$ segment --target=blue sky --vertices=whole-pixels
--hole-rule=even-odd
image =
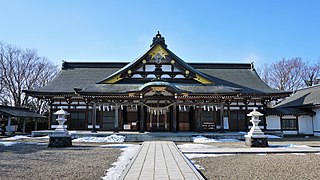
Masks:
[[[169,49],[188,62],[255,62],[256,66],[286,58],[300,57],[311,63],[320,60],[320,1],[316,0],[244,0],[240,1],[222,0],[218,1],[214,0],[163,0],[159,1],[143,0],[117,0],[112,1],[104,0],[53,0],[49,1],[43,0],[0,0],[0,40],[26,48],[32,48],[37,49],[39,54],[46,57],[60,65],[62,60],[73,61],[132,61],[147,50],[158,29],[165,38]]]

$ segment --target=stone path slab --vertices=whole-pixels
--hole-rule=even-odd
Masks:
[[[191,180],[204,179],[196,169],[182,153],[178,149],[176,145],[171,141],[147,141],[143,142],[142,146],[139,152],[125,171],[122,175],[120,179],[129,180],[139,179],[140,180],[163,180],[167,179],[186,180]]]

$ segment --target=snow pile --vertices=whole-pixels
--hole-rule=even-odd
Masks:
[[[41,139],[45,140],[51,138],[48,136],[42,136],[40,137],[34,137],[34,139],[36,139],[43,140]]]
[[[281,138],[281,137],[274,135],[266,135],[268,139],[277,139]]]
[[[9,141],[20,140],[25,139],[29,139],[31,138],[27,136],[17,135],[12,137],[6,138],[1,139],[4,140]]]
[[[301,145],[289,144],[285,144],[277,145],[269,144],[269,147],[276,148],[312,148],[309,146],[305,145]]]
[[[109,135],[111,136],[103,137],[88,137],[78,138],[71,141],[75,142],[124,142],[125,138],[124,136],[116,135]]]
[[[122,148],[120,149],[126,148],[130,148],[135,146],[137,145],[129,144],[105,144],[107,145],[102,145],[99,147],[108,148]]]
[[[0,142],[0,145],[7,146],[11,146],[17,144],[17,142]]]
[[[119,179],[121,175],[125,169],[137,153],[140,147],[139,145],[128,145],[127,143],[127,148],[122,148],[121,150],[123,151],[118,159],[118,161],[112,164],[114,166],[107,170],[106,176],[102,177],[103,180],[112,180]],[[106,147],[111,147],[114,145],[109,145],[107,146],[103,146]],[[120,145],[116,145],[114,146],[118,146]]]
[[[177,145],[179,149],[202,149],[215,148],[215,146],[200,144],[196,144],[186,143],[188,144]]]
[[[239,142],[239,140],[235,139],[213,139],[207,138],[203,136],[195,136],[197,137],[193,137],[193,142],[202,143],[218,142]]]
[[[10,141],[12,142],[0,142],[0,145],[7,146],[12,146],[17,144],[21,144],[36,145],[47,145],[47,143],[32,142],[14,142]]]
[[[236,154],[183,154],[189,159],[200,158],[208,157],[212,157],[227,156],[231,156]]]

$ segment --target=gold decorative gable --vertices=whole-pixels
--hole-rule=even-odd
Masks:
[[[152,56],[150,57],[152,58],[156,58],[154,57],[158,55],[158,54],[162,56],[162,58],[164,58],[168,55],[170,54],[160,45],[156,45],[149,53],[148,55]]]

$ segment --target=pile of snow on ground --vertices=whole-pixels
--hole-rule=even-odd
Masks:
[[[71,141],[75,142],[124,142],[125,138],[124,136],[116,135],[109,135],[111,136],[103,137],[88,137],[78,138]]]
[[[47,145],[47,143],[32,142],[18,142],[10,141],[8,142],[0,141],[0,145],[7,146],[12,146],[17,144],[21,144],[36,145]]]
[[[236,154],[185,154],[185,156],[189,159],[199,158],[208,157],[212,157],[227,156],[231,156]]]
[[[7,141],[12,141],[25,139],[29,139],[31,138],[27,136],[17,135],[12,137],[6,138],[1,139]]]
[[[195,136],[197,137],[193,137],[193,142],[202,143],[218,142],[239,142],[239,140],[235,139],[213,139],[207,138],[203,136]]]
[[[123,151],[117,161],[118,162],[112,163],[113,167],[109,168],[107,171],[106,176],[102,177],[103,180],[112,180],[119,179],[121,175],[127,166],[131,161],[137,153],[140,147],[139,145],[125,144],[128,147],[120,149]],[[107,147],[118,146],[120,145],[104,145],[104,147]]]
[[[281,137],[274,135],[267,135],[269,134],[266,135],[268,139],[277,139],[281,138]]]
[[[269,144],[269,147],[274,148],[312,148],[312,147],[305,145],[301,145],[289,144],[285,144],[277,145]]]
[[[179,149],[205,149],[212,148],[216,148],[215,146],[200,144],[196,144],[186,143],[188,144],[177,145]]]
[[[17,142],[0,142],[0,145],[7,146],[11,146],[17,144]]]

